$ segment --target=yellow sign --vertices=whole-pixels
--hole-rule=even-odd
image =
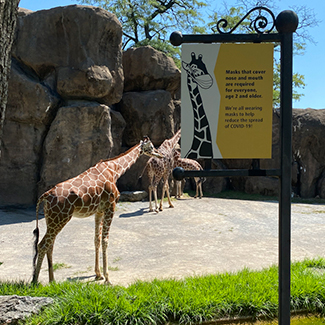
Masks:
[[[183,44],[182,49],[182,108],[181,112],[182,130],[181,144],[183,157],[194,158],[271,158],[272,144],[272,109],[273,87],[273,44]]]
[[[218,126],[216,142],[221,153],[222,157],[233,158],[271,158],[272,142],[272,100],[273,96],[272,92],[273,88],[273,44],[228,44],[221,46],[218,56],[214,71],[220,94],[220,100]]]

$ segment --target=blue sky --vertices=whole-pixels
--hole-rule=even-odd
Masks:
[[[305,95],[301,100],[293,103],[293,108],[311,108],[320,109],[325,108],[325,26],[325,20],[320,22],[318,27],[309,28],[309,33],[317,44],[307,43],[307,49],[304,55],[294,57],[294,72],[297,72],[305,76],[305,81],[306,85],[305,89],[301,90]],[[276,15],[283,10],[290,9],[294,6],[301,6],[305,5],[309,8],[315,11],[317,20],[322,20],[322,15],[325,11],[325,0],[281,0],[280,3],[277,3],[278,11],[274,11],[275,16]],[[48,9],[59,6],[63,6],[80,3],[78,1],[68,0],[20,0],[20,7],[21,7],[35,11],[44,9]]]

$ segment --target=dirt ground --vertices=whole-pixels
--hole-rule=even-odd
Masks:
[[[175,208],[168,208],[166,202],[164,211],[157,213],[148,211],[148,202],[119,202],[110,231],[109,248],[110,281],[114,284],[127,285],[137,280],[151,280],[155,278],[175,278],[229,271],[236,271],[246,267],[253,269],[260,269],[278,263],[278,203],[211,198],[198,199],[190,198],[174,201]],[[35,208],[26,209],[0,208],[0,280],[19,280],[30,281],[32,276],[33,232],[35,225]],[[53,262],[58,268],[54,275],[57,281],[77,279],[87,281],[94,281],[94,216],[83,219],[73,218],[57,237],[54,247]],[[292,204],[292,229],[291,256],[293,261],[316,257],[324,256],[325,210],[324,205]],[[47,263],[45,258],[39,280],[43,282],[48,282]],[[40,225],[41,239],[46,229],[45,217],[41,216]]]

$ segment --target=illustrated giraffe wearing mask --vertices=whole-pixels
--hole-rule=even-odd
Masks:
[[[99,252],[100,246],[102,243],[103,266],[103,272],[106,283],[109,283],[107,251],[109,232],[117,202],[118,202],[120,194],[117,188],[116,183],[119,177],[127,171],[137,160],[141,154],[162,159],[163,155],[156,150],[148,137],[145,137],[144,140],[127,151],[114,158],[101,161],[81,174],[64,182],[58,184],[48,191],[41,195],[37,203],[36,212],[36,229],[34,230],[35,240],[35,254],[33,262],[34,270],[32,282],[37,283],[43,259],[47,255],[48,262],[49,282],[54,280],[52,256],[55,239],[57,235],[73,216],[75,217],[84,218],[95,214],[95,271],[97,280],[103,279],[99,265]],[[44,200],[44,212],[47,229],[43,238],[38,245],[39,236],[38,217],[40,205]]]
[[[200,93],[199,88],[207,89],[211,87],[213,83],[213,80],[211,76],[208,72],[206,66],[202,60],[203,56],[199,53],[198,59],[193,51],[191,57],[191,62],[187,63],[182,60],[182,66],[187,74],[187,84],[194,117],[194,134],[191,148],[185,156],[186,158],[195,159],[202,158],[209,159],[213,158],[213,153],[210,127],[203,105],[203,101]]]

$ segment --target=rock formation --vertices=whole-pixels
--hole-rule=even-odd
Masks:
[[[171,58],[149,46],[122,51],[122,27],[116,16],[102,9],[90,6],[73,5],[34,12],[20,9],[15,40],[12,53],[12,66],[9,84],[9,93],[2,148],[2,158],[0,162],[0,205],[33,205],[40,193],[59,182],[76,175],[102,159],[115,156],[139,142],[144,135],[148,135],[157,147],[180,128],[180,71]],[[325,197],[325,110],[303,110],[293,109],[293,167],[292,182],[295,193],[304,197]],[[205,192],[216,193],[226,189],[232,189],[275,196],[278,192],[278,182],[276,178],[260,177],[248,178],[247,177],[207,179],[203,186]],[[142,158],[117,182],[121,191],[147,190],[148,183],[145,177],[140,178],[147,159]],[[273,112],[273,158],[259,161],[261,168],[279,168],[280,161],[279,156],[279,113]],[[211,168],[249,168],[255,163],[252,159],[238,160],[213,160]]]

